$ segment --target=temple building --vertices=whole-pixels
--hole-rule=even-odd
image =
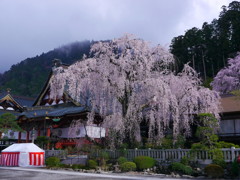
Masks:
[[[79,138],[85,138],[86,134],[91,138],[95,139],[104,138],[106,132],[104,128],[98,126],[101,118],[96,115],[95,119],[94,124],[88,125],[83,125],[76,131],[75,135],[69,134],[69,126],[73,120],[79,120],[86,121],[89,109],[75,101],[65,92],[63,93],[62,97],[54,100],[50,98],[50,81],[52,77],[52,72],[51,72],[42,90],[37,98],[33,101],[25,101],[16,97],[16,99],[11,96],[9,91],[0,101],[0,108],[5,109],[0,112],[11,112],[17,116],[17,121],[20,126],[25,132],[14,132],[10,130],[6,136],[14,142],[30,142],[33,138],[35,139],[39,136],[45,136],[49,138],[52,142],[51,147],[49,145],[48,148],[61,148],[67,146],[75,145],[75,141],[72,139]],[[54,60],[54,67],[62,66],[64,68],[69,67],[58,60]]]
[[[32,106],[34,99],[26,97],[12,95],[10,91],[12,90],[8,89],[7,90],[6,92],[1,92],[0,95],[0,115],[4,114],[5,113],[9,113],[14,114],[17,118],[23,111],[24,113],[25,108],[28,107]],[[9,130],[7,134],[4,134],[0,132],[0,150],[4,149],[7,146],[15,142],[18,137],[19,134],[20,133]],[[23,142],[26,138],[27,137],[23,136],[22,135],[21,139]],[[4,139],[5,136],[8,139]],[[2,140],[1,138],[2,136]]]
[[[221,140],[222,140],[235,143],[238,144],[240,143],[240,97],[235,96],[230,94],[226,95],[223,95],[221,99],[222,108],[220,116],[221,116],[220,129],[219,135]]]

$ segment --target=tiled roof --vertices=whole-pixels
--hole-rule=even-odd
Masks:
[[[10,93],[10,95],[11,95],[14,100],[20,105],[23,107],[24,106],[28,106],[28,107],[32,106],[33,102],[34,104],[34,99],[32,98],[20,96],[14,95]],[[9,93],[5,92],[1,92],[0,95],[0,99],[1,99],[8,95]]]
[[[240,97],[235,96],[231,95],[224,95],[226,96],[222,96],[221,101],[222,110],[220,111],[223,113],[236,112],[240,112]]]
[[[69,107],[47,107],[36,109],[38,108],[33,108],[23,112],[18,115],[21,116],[26,116],[28,118],[45,117],[45,116],[52,117],[57,117],[71,114],[75,114],[87,111],[87,108],[82,106],[71,106]]]
[[[33,105],[34,101],[34,99],[25,97],[18,96],[12,95],[12,97],[13,97],[15,101],[17,101],[20,105],[29,107]]]
[[[7,110],[0,110],[0,115],[4,114],[5,113],[9,113],[13,114],[17,116],[19,116],[20,112]]]

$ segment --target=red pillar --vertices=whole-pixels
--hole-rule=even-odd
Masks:
[[[40,132],[41,134],[40,129],[38,129],[38,133],[37,136],[40,136]]]
[[[50,128],[47,128],[47,136],[50,140],[50,136],[51,132]],[[47,147],[48,150],[50,147],[50,142],[48,142]]]
[[[30,142],[29,141],[29,131],[27,131],[26,139],[26,143]]]
[[[51,137],[50,136],[51,131],[50,128],[47,128],[47,137]]]
[[[18,132],[18,143],[22,142],[21,141],[21,132]]]

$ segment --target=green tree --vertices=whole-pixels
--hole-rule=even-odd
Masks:
[[[228,6],[223,6],[218,18],[214,19],[211,23],[204,22],[201,29],[194,27],[186,31],[184,35],[173,38],[171,45],[171,51],[177,58],[180,67],[187,62],[191,62],[188,64],[193,67],[206,80],[205,76],[205,72],[208,77],[214,77],[220,69],[222,69],[226,64],[226,60],[235,56],[240,49],[240,2],[236,1],[232,1]]]
[[[208,113],[202,113],[198,115],[198,121],[197,125],[198,125],[196,133],[196,136],[199,140],[202,145],[205,146],[210,149],[215,146],[218,140],[218,136],[216,134],[216,130],[220,128],[215,128],[218,127],[219,127],[218,121],[212,114]]]
[[[218,138],[218,137],[216,134],[216,127],[219,127],[218,121],[212,114],[206,113],[202,113],[198,115],[198,121],[197,125],[198,125],[196,133],[196,137],[198,138],[199,142],[192,145],[191,150],[192,155],[195,156],[196,156],[196,152],[198,152],[200,150],[206,150],[212,157],[214,165],[215,164],[219,165],[223,167],[225,166],[225,163],[223,157],[223,153],[219,147]]]
[[[14,131],[19,131],[23,130],[18,126],[16,119],[16,116],[10,113],[5,113],[1,115],[0,116],[0,131],[1,133],[5,133],[10,129]]]

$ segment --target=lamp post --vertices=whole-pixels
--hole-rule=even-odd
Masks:
[[[33,127],[31,135],[32,139],[32,143],[34,143],[35,132],[35,128]]]

